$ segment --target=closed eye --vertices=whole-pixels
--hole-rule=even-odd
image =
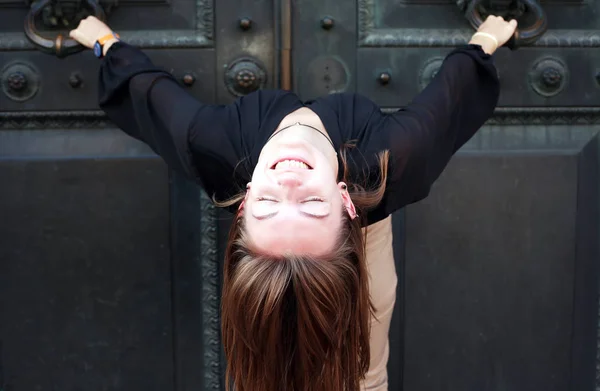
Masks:
[[[317,197],[312,197],[302,201],[302,203],[305,203],[313,201],[319,202],[323,202],[325,201],[321,198]]]
[[[268,197],[258,197],[257,196],[256,201],[264,201],[275,202],[279,202],[276,199]]]
[[[299,213],[305,216],[317,219],[326,219],[329,215],[329,205],[324,198],[313,196],[297,202],[302,205],[300,207]],[[255,207],[253,207],[252,213],[255,218],[259,220],[264,220],[269,219],[275,216],[279,213],[280,205],[280,200],[269,196],[260,196],[255,198]]]
[[[325,219],[330,215],[328,214],[321,215],[319,214],[313,214],[308,212],[302,211],[298,212],[305,216],[316,219]],[[279,211],[277,211],[264,215],[252,215],[258,220],[266,220],[271,218],[277,215]]]
[[[328,216],[330,208],[329,204],[323,199],[319,197],[309,197],[301,202],[301,213],[308,215],[312,217],[320,218],[324,218]]]

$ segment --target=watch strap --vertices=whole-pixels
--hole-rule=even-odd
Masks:
[[[100,45],[103,46],[108,41],[112,39],[117,39],[117,40],[121,37],[117,34],[115,33],[111,33],[102,37],[97,40]]]

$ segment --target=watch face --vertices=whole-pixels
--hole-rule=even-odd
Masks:
[[[102,56],[102,46],[98,43],[100,42],[96,42],[93,48],[95,56],[99,58]]]

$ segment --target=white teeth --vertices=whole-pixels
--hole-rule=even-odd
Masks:
[[[285,161],[278,162],[275,167],[275,169],[298,168],[301,169],[309,169],[308,165],[302,162],[294,160],[283,160]]]

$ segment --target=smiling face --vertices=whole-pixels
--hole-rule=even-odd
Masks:
[[[307,254],[318,256],[331,252],[336,244],[346,212],[354,214],[354,207],[343,183],[336,183],[338,166],[336,154],[331,145],[325,137],[309,127],[297,125],[274,136],[264,147],[252,177],[252,181],[247,192],[244,207],[245,226],[249,239],[257,251],[277,255],[288,253]]]

